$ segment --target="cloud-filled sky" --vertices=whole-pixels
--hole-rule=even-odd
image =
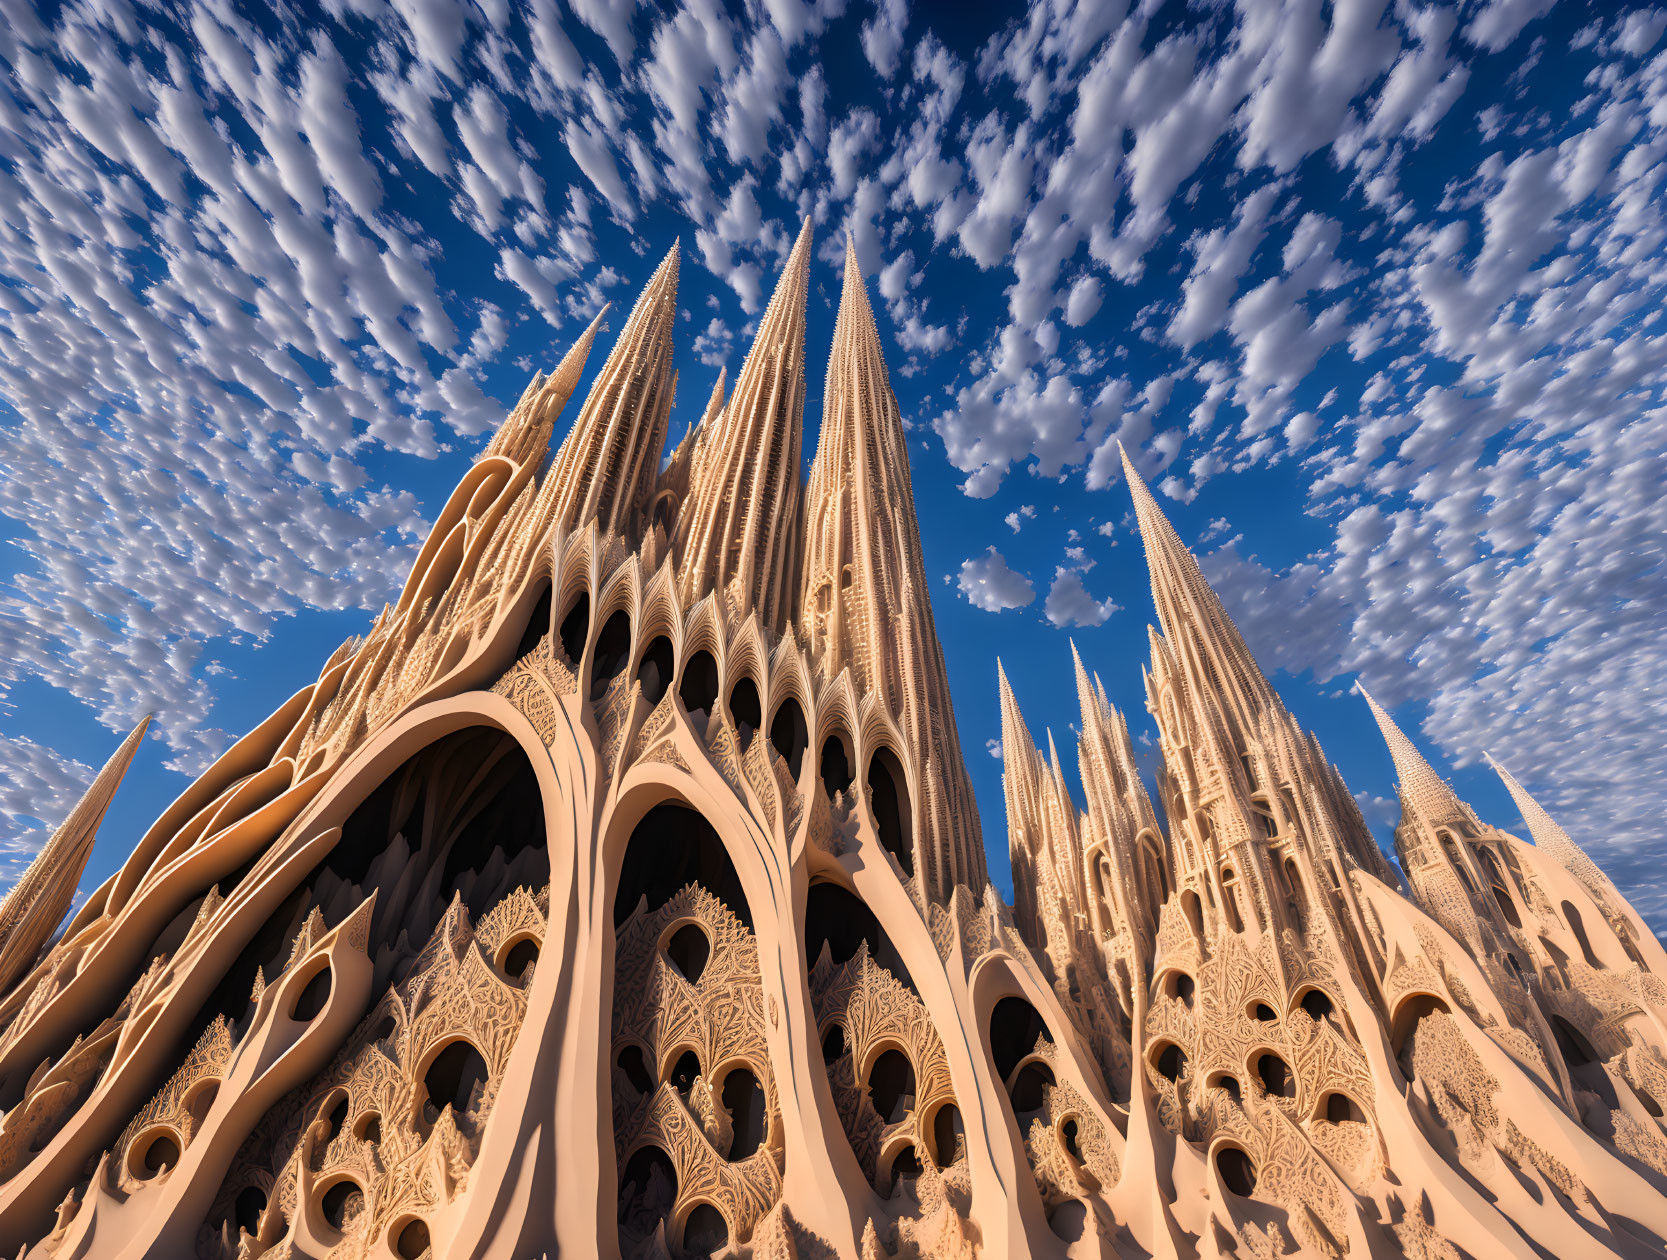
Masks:
[[[105,877],[189,776],[294,691],[395,592],[431,517],[535,368],[551,366],[605,300],[627,304],[675,237],[685,248],[676,437],[696,419],[720,367],[735,370],[802,218],[816,221],[805,450],[813,453],[845,230],[870,280],[906,424],[937,617],[997,885],[1008,889],[994,676],[1000,654],[1033,726],[1072,742],[1071,635],[1153,757],[1140,677],[1151,605],[1116,446],[1127,444],[1301,721],[1315,729],[1386,844],[1398,811],[1388,757],[1353,682],[1369,686],[1486,819],[1520,831],[1518,815],[1480,758],[1491,750],[1664,928],[1667,884],[1655,854],[1667,809],[1667,573],[1663,178],[1667,171],[1667,13],[1547,0],[1039,4],[1029,7],[804,1],[354,0],[274,7],[93,1],[38,8],[0,0],[0,587],[0,880],[10,881],[139,716],[158,717],[99,839],[85,886]]]

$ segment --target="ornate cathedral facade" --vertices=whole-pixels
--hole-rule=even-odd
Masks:
[[[1381,855],[1338,772],[1284,706],[1133,467],[1126,466],[1157,607],[1144,683],[1162,757],[1154,801],[1136,769],[1127,723],[1078,658],[1080,809],[1051,736],[1042,753],[1000,675],[1013,908],[992,890],[930,607],[901,424],[862,276],[848,253],[809,482],[800,477],[810,234],[805,225],[739,374],[668,457],[679,261],[675,246],[647,284],[558,447],[553,442],[602,320],[529,388],[441,512],[397,602],[179,796],[54,939],[139,732],[133,733],[0,909],[0,1255],[49,1258],[535,1257],[1418,1257],[1660,1257],[1667,1237],[1667,955],[1615,887],[1507,773],[1532,843],[1480,820],[1374,703],[1400,781],[1399,873]]]

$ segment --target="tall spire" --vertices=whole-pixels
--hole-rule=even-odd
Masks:
[[[528,386],[516,408],[487,445],[484,456],[503,456],[524,464],[530,459],[541,460],[547,448],[553,424],[569,400],[582,375],[598,329],[611,307],[611,303],[604,306],[548,377],[538,374]]]
[[[1490,755],[1484,754],[1488,763],[1500,778],[1517,806],[1537,848],[1565,868],[1601,899],[1613,891],[1613,885],[1593,861],[1551,817],[1511,774]]]
[[[548,490],[551,514],[559,528],[575,530],[594,518],[603,532],[634,532],[657,479],[672,397],[672,347],[679,269],[679,246],[675,242],[640,296],[540,490]],[[574,356],[570,354],[552,380],[561,376]]]
[[[847,237],[844,277],[827,377],[820,442],[806,490],[804,564],[799,621],[830,677],[848,667],[859,689],[876,694],[924,756],[921,847],[934,887],[946,895],[959,882],[982,888],[986,871],[977,815],[959,747],[942,650],[936,635],[914,507],[905,435],[855,250]]]
[[[94,844],[97,830],[151,720],[147,714],[119,747],[4,900],[0,902],[0,994],[4,994],[30,966],[70,906]]]
[[[1473,821],[1473,816],[1446,781],[1442,779],[1383,708],[1378,704],[1361,683],[1357,682],[1356,688],[1367,703],[1388,746],[1397,777],[1403,809],[1412,813],[1431,827]]]
[[[702,435],[695,450],[688,498],[679,512],[677,549],[681,589],[687,605],[711,590],[734,593],[737,610],[756,609],[767,627],[779,630],[790,610],[801,485],[799,472],[804,394],[804,345],[811,225],[806,219],[715,432]]]

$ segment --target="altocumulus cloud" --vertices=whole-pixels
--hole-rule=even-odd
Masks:
[[[986,611],[998,612],[1029,605],[1035,598],[1034,586],[1029,578],[1011,569],[1003,556],[992,544],[982,556],[965,560],[962,564],[957,578],[959,590],[971,604]]]

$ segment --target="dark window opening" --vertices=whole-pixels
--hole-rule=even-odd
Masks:
[[[1192,977],[1184,973],[1176,973],[1173,980],[1174,994],[1189,1010],[1193,1007],[1196,987]]]
[[[907,877],[914,874],[910,809],[902,767],[890,750],[880,749],[870,760],[868,774],[869,801],[879,838],[884,848],[895,858]]]
[[[729,1239],[728,1226],[721,1213],[711,1203],[701,1203],[690,1212],[684,1227],[684,1249],[694,1255],[708,1255],[726,1246]]]
[[[592,668],[591,700],[600,699],[610,684],[625,668],[629,659],[631,643],[631,627],[629,615],[622,609],[609,616],[596,642]]]
[[[326,1190],[321,1201],[322,1214],[331,1227],[339,1233],[364,1205],[364,1196],[360,1187],[351,1180],[343,1180],[335,1183]]]
[[[150,1141],[143,1154],[142,1164],[148,1178],[155,1176],[176,1165],[180,1156],[180,1148],[173,1138],[165,1134],[159,1134]]]
[[[411,1221],[402,1228],[397,1238],[396,1249],[402,1260],[421,1260],[431,1254],[431,1245],[429,1231],[425,1222],[419,1219]]]
[[[1602,968],[1601,964],[1594,952],[1578,909],[1570,901],[1563,901],[1561,905],[1562,912],[1577,940],[1588,965],[1594,968]]]
[[[1196,892],[1190,889],[1182,894],[1182,907],[1193,933],[1194,937],[1201,940],[1203,936],[1203,926],[1201,902]]]
[[[1048,1088],[1056,1084],[1054,1074],[1044,1061],[1032,1060],[1022,1067],[1014,1078],[1011,1087],[1010,1096],[1015,1115],[1024,1116],[1041,1111],[1046,1103]]]
[[[1522,925],[1522,921],[1511,896],[1504,888],[1496,884],[1492,889],[1494,897],[1504,918],[1510,926],[1520,929]]]
[[[1061,1142],[1068,1155],[1079,1164],[1083,1162],[1079,1141],[1079,1126],[1075,1117],[1066,1120],[1060,1129]]]
[[[1599,1056],[1591,1044],[1574,1026],[1561,1016],[1554,1015],[1551,1022],[1559,1048],[1568,1066],[1572,1069],[1599,1061]]]
[[[246,1232],[252,1236],[257,1233],[261,1215],[265,1210],[268,1201],[266,1193],[257,1186],[248,1186],[238,1193],[234,1201],[233,1210],[233,1220],[239,1231]]]
[[[698,1056],[693,1049],[684,1052],[674,1064],[670,1078],[672,1085],[683,1095],[688,1096],[695,1081],[702,1073],[701,1065]]]
[[[434,1059],[424,1076],[426,1094],[425,1119],[428,1107],[434,1108],[430,1124],[447,1105],[451,1106],[455,1118],[461,1119],[468,1110],[470,1101],[477,1087],[484,1089],[489,1079],[489,1071],[485,1060],[477,1048],[465,1039],[448,1044]]]
[[[853,780],[849,759],[844,742],[837,734],[825,741],[821,754],[819,772],[824,788],[830,800],[839,793],[849,789]]]
[[[715,659],[709,652],[703,650],[696,653],[685,663],[679,689],[679,696],[685,710],[692,716],[696,713],[710,714],[716,702],[719,690],[718,670]]]
[[[1236,1104],[1242,1100],[1240,1083],[1236,1078],[1231,1076],[1222,1076],[1216,1083]]]
[[[844,1031],[842,1025],[836,1022],[829,1027],[822,1041],[822,1052],[825,1064],[832,1064],[845,1055],[846,1051]]]
[[[1062,1242],[1073,1243],[1080,1240],[1087,1228],[1088,1209],[1081,1199],[1069,1199],[1054,1207],[1047,1218],[1051,1230]]]
[[[552,615],[552,590],[549,584],[545,583],[516,648],[516,659],[523,658],[535,649],[539,643],[550,631]]]
[[[1276,1014],[1270,1006],[1264,1003],[1259,1003],[1255,1006],[1253,1014],[1256,1020],[1262,1022],[1274,1022],[1277,1018]]]
[[[356,1132],[357,1140],[375,1145],[380,1143],[381,1136],[379,1115],[373,1112],[368,1114],[360,1120],[356,1126]]]
[[[787,764],[790,774],[796,783],[800,774],[803,754],[808,745],[808,735],[803,711],[796,700],[788,697],[776,710],[770,729],[771,744]]]
[[[331,970],[327,965],[310,979],[298,996],[292,1008],[291,1017],[298,1022],[309,1022],[320,1014],[326,1005],[331,989]]]
[[[638,677],[644,697],[651,708],[658,705],[668,689],[675,670],[675,665],[671,641],[665,635],[656,637],[644,652],[638,671]]]
[[[934,1162],[941,1169],[946,1169],[965,1156],[966,1151],[964,1123],[957,1105],[952,1102],[940,1106],[934,1117],[932,1129]]]
[[[698,983],[710,957],[711,947],[705,931],[694,923],[687,923],[677,930],[666,943],[666,955],[679,974],[692,985]]]
[[[1224,1145],[1216,1156],[1217,1169],[1227,1190],[1241,1197],[1248,1197],[1253,1194],[1256,1184],[1256,1170],[1248,1155],[1240,1148]]]
[[[1185,1052],[1177,1043],[1167,1043],[1156,1060],[1156,1067],[1160,1076],[1173,1083],[1178,1081],[1187,1072],[1188,1058]]]
[[[512,979],[525,980],[536,963],[539,956],[539,944],[534,938],[526,938],[516,944],[506,955],[504,961],[504,973]]]
[[[1295,1098],[1295,1086],[1294,1079],[1287,1063],[1275,1053],[1265,1053],[1259,1059],[1257,1065],[1258,1074],[1265,1090],[1271,1096],[1285,1098]]]
[[[990,1023],[990,1048],[998,1076],[1003,1081],[1008,1080],[1018,1063],[1036,1049],[1038,1037],[1052,1039],[1045,1023],[1033,1006],[1021,997],[1011,996],[1001,1000],[992,1011]]]
[[[656,1146],[643,1146],[634,1151],[620,1176],[620,1193],[618,1209],[618,1222],[624,1232],[641,1239],[653,1234],[660,1221],[668,1218],[676,1197],[677,1181],[674,1165],[665,1151]]]
[[[570,607],[561,624],[559,634],[562,649],[568,660],[576,669],[582,658],[589,630],[590,606],[588,594],[580,594]]]
[[[641,1047],[635,1044],[628,1044],[619,1052],[616,1062],[631,1087],[639,1096],[649,1094],[654,1088],[652,1079],[648,1072]]]
[[[1662,1118],[1664,1113],[1662,1107],[1651,1094],[1642,1090],[1635,1090],[1640,1102],[1648,1113],[1655,1118]]]
[[[614,922],[617,930],[645,900],[647,912],[659,908],[690,883],[699,884],[714,895],[751,931],[752,921],[740,879],[715,829],[699,812],[679,802],[666,802],[649,811],[634,830],[621,863],[619,886],[614,903]]]
[[[872,910],[858,897],[838,883],[825,880],[811,884],[807,896],[805,937],[808,968],[814,968],[825,947],[834,966],[841,965],[856,955],[865,941],[870,958],[911,989],[912,981],[900,955],[884,932]]]
[[[888,1125],[903,1120],[914,1104],[916,1084],[914,1068],[907,1056],[897,1049],[884,1051],[869,1071],[868,1092],[875,1109]]]
[[[905,1183],[913,1183],[921,1177],[922,1167],[915,1146],[911,1144],[903,1148],[893,1160],[891,1170],[893,1194]]]
[[[728,1159],[735,1162],[749,1157],[762,1145],[766,1124],[764,1091],[752,1070],[739,1066],[726,1075],[721,1092],[722,1102],[731,1117],[733,1134]]]
[[[1311,989],[1306,992],[1301,1000],[1301,1008],[1317,1021],[1321,1021],[1333,1013],[1334,1006],[1332,1000],[1323,990]]]
[[[731,719],[736,725],[741,747],[745,749],[750,742],[752,736],[762,725],[761,704],[756,686],[751,679],[744,677],[731,691],[729,705]]]
[[[343,1094],[325,1117],[327,1127],[327,1131],[323,1140],[325,1144],[335,1141],[340,1134],[345,1123],[349,1107],[349,1102],[347,1096]]]
[[[1347,1122],[1364,1122],[1364,1114],[1354,1100],[1344,1093],[1337,1092],[1329,1095],[1326,1101],[1325,1115],[1328,1122],[1335,1124]]]

